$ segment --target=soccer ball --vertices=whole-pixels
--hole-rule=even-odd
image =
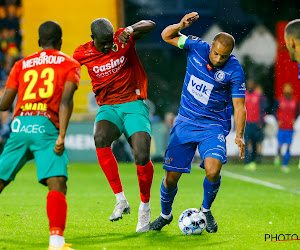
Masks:
[[[201,234],[204,230],[206,227],[206,218],[204,214],[199,210],[195,208],[189,208],[182,212],[180,216],[179,217],[178,224],[180,229],[183,233],[187,235],[196,234]]]

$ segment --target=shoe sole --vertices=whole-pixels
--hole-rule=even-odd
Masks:
[[[122,215],[125,214],[130,214],[131,210],[130,206],[129,208],[128,206],[127,209],[126,207],[121,215],[121,217],[119,217],[112,219],[108,219],[113,222],[113,221],[117,221],[123,218]]]

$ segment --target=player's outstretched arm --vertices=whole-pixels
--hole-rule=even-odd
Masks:
[[[246,113],[245,102],[245,98],[232,98],[234,110],[234,117],[236,128],[236,135],[235,142],[237,145],[240,151],[240,153],[239,155],[242,160],[244,157],[245,144],[243,139],[244,135],[245,126],[246,120]]]
[[[5,111],[9,109],[12,105],[17,94],[17,89],[15,89],[7,88],[6,90],[5,88],[3,95],[1,96],[2,92],[0,95],[1,98],[0,103],[0,111]]]
[[[162,32],[161,35],[163,40],[168,43],[177,47],[178,45],[178,41],[181,35],[182,35],[180,32],[181,30],[188,27],[199,18],[199,16],[197,12],[192,12],[188,14],[187,14],[183,17],[179,23],[167,26]]]
[[[156,25],[155,22],[154,22],[150,20],[142,20],[130,26],[126,27],[124,31],[119,35],[119,41],[124,45],[126,45],[130,38],[130,34],[132,34],[132,37],[135,39],[139,39],[141,38],[155,28]]]
[[[54,150],[57,155],[62,155],[62,154],[64,150],[64,141],[67,129],[69,122],[73,109],[73,99],[74,93],[77,89],[77,85],[73,82],[67,81],[65,84],[60,104],[59,109],[59,134]]]

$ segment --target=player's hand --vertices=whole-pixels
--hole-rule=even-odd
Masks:
[[[124,48],[129,40],[130,38],[130,32],[126,29],[124,30],[123,30],[119,36],[119,38],[118,38],[120,43],[122,44],[122,48]]]
[[[180,24],[180,25],[182,29],[188,27],[199,18],[199,14],[196,12],[192,12],[188,14],[187,14],[181,19]]]
[[[56,141],[55,147],[54,150],[55,153],[60,156],[61,155],[63,154],[64,150],[64,138],[60,135],[59,135],[57,140]]]
[[[244,157],[245,145],[243,138],[237,137],[235,139],[235,143],[236,143],[240,151],[239,156],[241,159],[244,159],[245,155]]]

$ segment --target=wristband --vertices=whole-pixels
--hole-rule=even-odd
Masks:
[[[127,34],[132,34],[134,31],[132,27],[133,26],[129,26],[125,28],[125,32],[129,33]]]

